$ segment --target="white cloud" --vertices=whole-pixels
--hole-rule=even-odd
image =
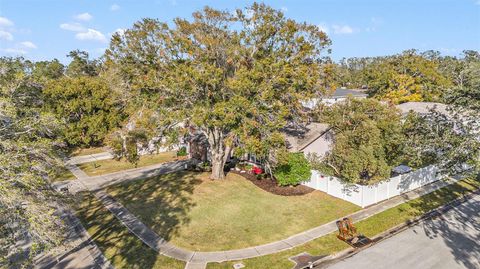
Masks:
[[[64,24],[60,24],[60,28],[65,30],[77,32],[81,32],[87,30],[81,24],[77,23],[62,23]]]
[[[18,55],[22,55],[27,53],[27,51],[22,49],[10,48],[5,48],[7,49],[2,49],[2,51],[8,54]]]
[[[92,29],[88,28],[86,32],[81,32],[76,34],[75,37],[76,39],[81,40],[90,40],[94,41],[107,42],[107,39],[104,34],[99,31]]]
[[[336,34],[350,34],[354,32],[352,28],[348,25],[332,25],[333,31]]]
[[[14,25],[12,21],[11,21],[5,17],[1,17],[0,15],[0,27],[9,27]]]
[[[284,6],[285,7],[281,7],[281,11],[285,13],[288,12],[288,8]]]
[[[119,28],[117,29],[113,32],[109,33],[109,36],[111,36],[117,33],[121,36],[123,36],[126,30],[127,29]]]
[[[13,40],[13,35],[9,32],[1,30],[0,31],[0,39],[6,40],[10,41]]]
[[[110,6],[110,10],[112,11],[116,11],[120,9],[120,6],[118,4],[114,4]]]
[[[87,13],[82,13],[75,16],[74,18],[81,21],[90,21],[93,17],[93,16],[86,12]]]
[[[30,49],[36,49],[37,47],[33,42],[29,41],[25,41],[20,43],[23,47]]]
[[[327,34],[331,31],[330,30],[327,24],[323,23],[322,23],[318,25],[319,29],[322,31]]]

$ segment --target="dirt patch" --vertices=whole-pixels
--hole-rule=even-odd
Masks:
[[[289,196],[298,196],[306,194],[314,191],[314,189],[303,185],[292,186],[288,186],[284,187],[278,185],[276,181],[271,179],[272,178],[267,178],[259,180],[256,176],[250,173],[241,173],[238,171],[230,171],[230,173],[234,173],[239,175],[250,181],[258,187],[266,191],[276,195]]]

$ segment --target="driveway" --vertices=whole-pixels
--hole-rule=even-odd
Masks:
[[[441,269],[469,268],[467,269],[480,268],[480,195],[476,195],[469,200],[452,209],[443,215],[430,220],[425,221],[350,257],[340,261],[328,267],[330,269],[367,269],[378,268],[401,269],[430,268]]]

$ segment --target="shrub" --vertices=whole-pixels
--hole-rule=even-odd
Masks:
[[[187,151],[186,147],[181,147],[177,152],[176,154],[178,157],[183,156],[187,156]]]
[[[202,163],[197,164],[195,170],[197,171],[206,172],[210,172],[212,170],[210,162],[206,161],[204,162],[200,162]]]
[[[276,177],[277,181],[280,186],[297,185],[301,182],[310,179],[311,175],[311,168],[309,163],[302,152],[298,153],[286,153],[286,155],[278,165],[274,172],[274,176]]]

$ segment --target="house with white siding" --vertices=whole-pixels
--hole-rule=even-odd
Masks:
[[[368,97],[365,90],[357,89],[347,89],[342,87],[337,89],[330,95],[328,95],[322,98],[314,98],[308,101],[303,103],[303,106],[309,109],[313,109],[314,108],[319,104],[332,105],[338,102],[344,101],[346,99],[350,96],[351,97],[360,99],[364,99]]]

